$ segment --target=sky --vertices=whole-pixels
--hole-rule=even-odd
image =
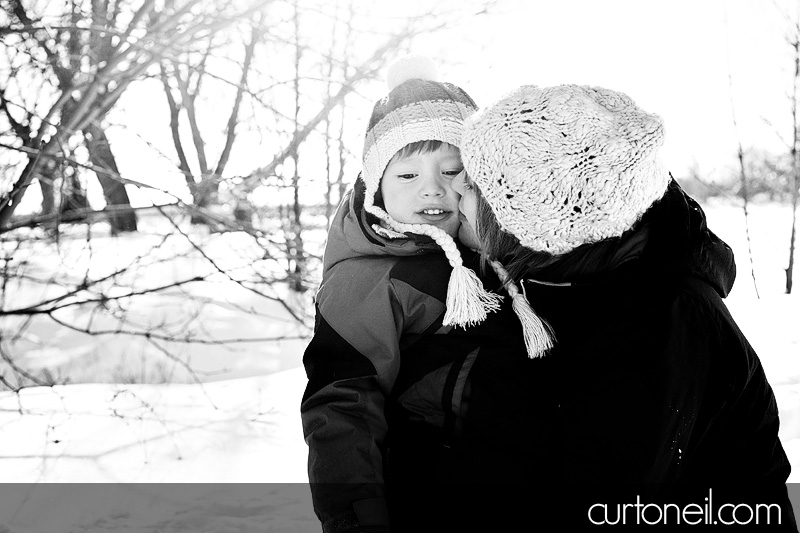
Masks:
[[[627,93],[641,107],[664,118],[667,136],[663,152],[664,161],[678,174],[695,161],[707,175],[713,175],[733,165],[739,139],[745,148],[753,145],[780,152],[791,135],[791,109],[787,95],[791,92],[793,68],[792,51],[785,39],[785,14],[797,8],[797,1],[745,0],[673,0],[669,2],[650,0],[533,0],[502,2],[492,16],[473,17],[444,36],[435,36],[414,45],[412,52],[431,55],[441,61],[440,75],[465,88],[482,108],[521,84],[547,86],[568,83],[597,85]],[[734,130],[733,109],[739,128]]]
[[[678,180],[695,163],[704,178],[716,180],[736,174],[736,152],[739,144],[785,154],[791,131],[791,109],[788,97],[792,88],[793,70],[792,51],[786,40],[786,16],[800,9],[796,0],[499,0],[488,15],[469,16],[474,10],[454,1],[458,18],[446,30],[423,36],[412,44],[410,53],[427,55],[439,64],[440,79],[461,85],[482,108],[523,83],[545,86],[567,83],[597,85],[627,93],[640,107],[663,118],[667,135],[661,156]],[[120,102],[112,119],[121,125],[108,131],[123,174],[161,187],[168,172],[173,191],[182,194],[185,186],[170,159],[174,152],[165,122],[163,90],[156,83],[136,85]],[[428,12],[431,3],[422,0],[388,1],[359,0],[371,11],[377,32],[386,17]],[[386,84],[381,81],[359,87],[362,98],[351,101],[355,132],[364,131],[374,101],[386,94]],[[239,147],[228,166],[232,176],[265,164],[271,156],[270,145]],[[160,124],[158,138],[163,155],[159,157],[134,132],[153,131],[153,124]],[[30,191],[18,213],[35,211],[39,205],[38,189]],[[142,205],[143,191],[130,190],[134,205]],[[353,136],[352,152],[360,154],[361,133]],[[359,163],[353,159],[346,175],[356,175]],[[99,186],[90,190],[90,199],[101,200]],[[168,196],[157,199],[163,202],[175,201]]]

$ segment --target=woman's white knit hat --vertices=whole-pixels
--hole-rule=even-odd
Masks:
[[[443,249],[453,270],[449,280],[443,324],[466,327],[483,321],[489,312],[498,309],[501,297],[484,289],[480,280],[473,271],[465,267],[455,242],[445,231],[433,225],[402,223],[394,219],[381,207],[374,204],[383,174],[388,164],[398,151],[410,144],[421,141],[436,140],[460,147],[466,118],[475,112],[477,107],[471,97],[459,87],[449,83],[437,81],[436,67],[431,60],[422,56],[408,56],[391,65],[387,77],[390,93],[375,104],[367,130],[364,146],[362,179],[366,187],[364,209],[381,220],[383,224],[373,228],[380,234],[389,238],[406,238],[405,232],[430,236]]]
[[[462,159],[469,176],[477,185],[494,212],[501,227],[518,238],[521,244],[531,249],[556,255],[568,252],[583,244],[618,236],[630,229],[649,207],[665,193],[670,176],[659,160],[658,151],[664,140],[664,130],[661,118],[641,110],[626,94],[598,87],[567,85],[543,88],[527,85],[517,89],[467,121],[462,146]]]
[[[462,146],[462,159],[468,174],[491,207],[502,229],[512,234],[527,248],[556,255],[567,253],[581,245],[619,236],[631,228],[650,206],[666,192],[670,177],[658,160],[658,150],[665,140],[662,119],[639,109],[627,95],[599,87],[566,85],[544,88],[528,85],[519,88],[467,121]],[[498,261],[490,262],[513,298],[514,309],[521,320],[529,358],[540,357],[553,347],[555,334],[547,323],[538,316]]]

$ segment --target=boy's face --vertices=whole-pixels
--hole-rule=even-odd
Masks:
[[[444,143],[440,148],[432,152],[415,154],[405,157],[395,156],[388,164],[381,180],[381,191],[387,213],[395,220],[402,223],[433,225],[443,230],[452,237],[457,237],[460,223],[458,216],[458,206],[459,196],[450,187],[451,180],[463,170],[459,149]]]

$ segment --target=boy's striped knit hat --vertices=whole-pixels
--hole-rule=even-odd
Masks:
[[[453,84],[438,81],[435,67],[429,59],[419,56],[407,56],[391,66],[387,76],[390,93],[375,103],[366,133],[363,155],[363,175],[367,188],[367,199],[372,198],[379,187],[384,170],[396,153],[407,145],[419,141],[436,140],[460,147],[465,119],[477,111],[477,106],[467,93]]]
[[[500,296],[484,290],[475,273],[465,267],[454,240],[443,230],[429,224],[406,224],[395,220],[381,207],[374,203],[384,171],[391,160],[403,147],[416,142],[431,140],[441,141],[460,148],[465,119],[476,111],[477,107],[471,97],[462,89],[452,84],[438,81],[435,66],[431,60],[422,56],[408,56],[394,63],[387,74],[388,95],[375,103],[366,134],[363,155],[363,168],[361,176],[366,188],[364,206],[365,210],[380,219],[382,223],[373,227],[379,234],[389,238],[406,238],[405,232],[430,236],[443,249],[453,269],[448,287],[444,325],[467,326],[481,322],[489,312],[498,308]]]

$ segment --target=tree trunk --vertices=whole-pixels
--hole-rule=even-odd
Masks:
[[[798,93],[798,80],[800,80],[800,23],[797,27],[797,32],[792,43],[794,54],[794,71],[792,101],[792,116],[793,134],[791,151],[793,175],[792,200],[792,223],[790,236],[788,265],[785,271],[786,277],[785,294],[791,294],[793,283],[793,275],[794,259],[796,236],[796,216],[798,201],[798,195],[800,195],[800,161],[798,161],[798,147],[800,144],[800,132],[798,129],[798,99],[800,96]]]
[[[790,254],[788,266],[786,270],[786,285],[785,290],[786,294],[791,294],[793,285],[793,272],[795,248],[796,236],[796,218],[797,202],[795,201],[793,205],[792,227],[791,232],[789,254]]]
[[[119,176],[119,172],[115,157],[103,129],[93,124],[87,128],[87,146],[90,160],[93,166],[100,170],[95,173],[102,188],[107,207],[130,207],[130,201],[123,183],[114,178]],[[125,232],[137,232],[137,219],[134,211],[114,210],[107,215],[113,236]]]
[[[299,193],[300,185],[299,162],[299,150],[296,146],[292,155],[294,162],[294,174],[292,179],[293,195],[292,215],[290,225],[292,229],[292,250],[290,256],[294,263],[293,268],[293,280],[292,289],[300,294],[306,290],[303,280],[303,275],[306,270],[306,262],[302,234],[301,214],[302,210]],[[295,99],[294,122],[295,126],[294,137],[297,138],[299,129],[300,97],[300,65],[302,53],[302,48],[300,42],[300,18],[297,0],[294,1],[295,53],[295,67],[294,90]]]
[[[292,257],[294,261],[294,266],[293,271],[294,277],[292,285],[293,290],[299,293],[305,292],[306,288],[303,280],[303,276],[306,270],[306,262],[302,232],[302,226],[301,217],[302,209],[299,196],[299,175],[297,171],[298,160],[295,154],[295,174],[293,178],[293,183],[294,195],[292,209],[292,222],[291,220],[293,250]]]
[[[86,220],[86,212],[89,207],[88,199],[78,177],[78,175],[74,167],[66,167],[63,171],[61,200],[59,206],[60,220],[67,222],[81,222]]]
[[[41,210],[42,215],[50,215],[55,213],[55,190],[54,186],[56,182],[56,174],[55,170],[57,166],[56,161],[51,159],[40,165],[36,175],[42,195]]]

